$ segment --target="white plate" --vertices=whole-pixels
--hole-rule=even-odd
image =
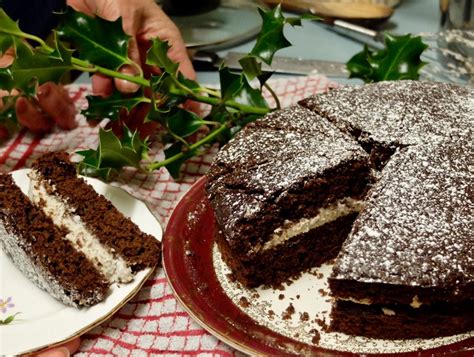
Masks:
[[[0,304],[0,319],[4,320],[8,316],[18,313],[10,324],[0,326],[0,355],[15,355],[33,351],[57,344],[71,339],[84,333],[99,324],[117,311],[136,294],[153,271],[149,269],[139,272],[131,283],[111,286],[109,294],[105,300],[91,307],[79,309],[67,306],[59,302],[29,281],[13,264],[6,254],[0,249]],[[87,182],[91,184],[98,193],[102,194],[112,202],[117,209],[134,222],[145,232],[152,235],[159,241],[162,237],[162,228],[145,204],[121,189],[106,184],[96,179],[86,178]],[[28,169],[12,172],[14,179],[19,187],[26,193],[29,183],[27,175]],[[10,297],[9,305],[14,303],[14,307],[1,305]]]

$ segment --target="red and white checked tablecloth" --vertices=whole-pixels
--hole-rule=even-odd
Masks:
[[[155,355],[207,355],[234,356],[237,352],[208,333],[191,319],[174,297],[162,269],[158,269],[155,275],[147,281],[136,297],[106,322],[84,335],[78,356],[101,355],[132,356]],[[177,202],[196,180],[206,172],[212,159],[212,154],[189,160],[184,168],[184,175],[179,182],[174,181],[164,168],[147,176],[128,169],[112,184],[121,187],[139,199],[146,202],[164,228]],[[23,130],[0,147],[0,172],[7,172],[29,166],[34,159],[46,152],[60,150],[71,152],[91,148],[96,148],[98,143],[98,128],[89,127],[84,117],[78,115],[79,126],[71,131],[62,131],[58,129],[43,137],[34,135]],[[304,77],[276,80],[271,83],[281,101],[282,107],[286,107],[309,95],[322,92],[335,84],[321,76]],[[86,95],[90,91],[90,87],[73,85],[68,88],[79,110],[87,106]],[[151,157],[158,158],[163,157],[163,153],[157,150]]]

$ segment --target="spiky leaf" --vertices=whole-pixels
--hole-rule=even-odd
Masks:
[[[144,96],[141,91],[132,96],[122,94],[118,91],[114,91],[112,95],[106,98],[99,96],[87,96],[88,106],[86,109],[82,110],[82,114],[88,119],[103,119],[107,118],[113,121],[119,119],[120,112],[124,110],[129,112],[140,103],[144,103],[150,100]]]
[[[120,140],[111,130],[106,130],[100,129],[99,134],[99,146],[97,150],[89,150],[76,152],[80,155],[84,157],[83,161],[78,165],[79,172],[84,175],[98,177],[108,181],[124,167],[131,167],[140,168],[140,161],[147,155],[148,149],[146,142],[141,140],[138,133],[136,131],[132,133],[128,128],[124,127],[123,136]]]
[[[108,21],[98,17],[93,18],[79,12],[76,12],[69,8],[62,16],[60,25],[57,30],[61,40],[65,40],[71,42],[74,47],[78,49],[80,58],[96,65],[110,69],[116,70],[123,65],[133,63],[128,56],[128,42],[130,37],[123,30],[121,17],[115,21]]]
[[[389,80],[419,79],[419,70],[427,63],[421,61],[420,57],[423,52],[428,46],[423,43],[420,36],[414,37],[409,34],[402,36],[394,36],[389,34],[385,34],[385,48],[378,51],[372,51],[367,47],[361,52],[352,57],[346,65],[350,73],[350,78],[360,78],[367,82],[375,82]]]
[[[71,63],[70,56],[67,52],[63,52],[63,59],[57,58],[57,54],[52,56],[33,49],[25,43],[19,42],[16,47],[16,59],[8,68],[0,68],[0,88],[9,91],[13,89],[18,89],[29,95],[34,95],[36,90],[37,85],[48,81],[52,81],[59,83],[63,75],[73,68]],[[58,52],[65,48],[58,47]]]
[[[156,66],[171,74],[176,74],[179,64],[172,61],[168,56],[168,51],[170,47],[167,41],[163,41],[158,38],[156,38],[151,41],[152,46],[148,51],[146,61],[147,64]]]

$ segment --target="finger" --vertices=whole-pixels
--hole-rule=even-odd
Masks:
[[[54,125],[54,121],[43,112],[35,105],[23,97],[19,97],[16,103],[16,111],[18,122],[22,125],[30,130],[35,133],[45,133],[50,131]]]
[[[39,87],[37,96],[41,109],[51,117],[61,129],[71,130],[77,127],[75,119],[77,112],[74,104],[66,91],[62,87],[51,82],[47,82]]]
[[[15,52],[13,48],[10,48],[6,50],[2,56],[0,56],[0,68],[4,68],[7,67],[12,64],[15,58]]]
[[[120,92],[125,93],[135,93],[140,87],[140,85],[130,82],[126,80],[115,78],[114,81],[116,87]],[[129,65],[125,65],[121,67],[120,72],[127,75],[134,76],[138,74],[137,69],[134,67]]]
[[[113,91],[113,82],[111,78],[101,74],[94,74],[91,79],[92,83],[92,91],[94,95],[98,96],[107,97],[111,95]]]
[[[80,345],[80,338],[76,338],[63,344],[55,348],[44,351],[36,355],[35,357],[63,357],[70,356],[70,355],[78,350]]]

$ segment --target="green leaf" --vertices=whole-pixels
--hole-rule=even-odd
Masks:
[[[26,34],[19,28],[18,23],[12,20],[5,12],[1,7],[0,10],[0,55],[2,55],[8,48],[13,47],[15,38],[24,38]]]
[[[177,107],[166,115],[166,121],[167,127],[170,132],[182,138],[186,137],[194,133],[200,129],[204,124],[202,118],[196,114],[190,111]]]
[[[103,119],[107,118],[113,121],[119,119],[120,112],[124,110],[129,113],[135,106],[141,103],[149,102],[149,99],[145,97],[141,91],[138,92],[132,96],[123,94],[116,90],[111,96],[104,98],[100,96],[87,96],[88,105],[87,109],[82,110],[82,114],[88,119]]]
[[[13,89],[18,89],[29,95],[34,95],[36,92],[37,85],[49,81],[59,83],[64,74],[72,69],[71,58],[63,48],[57,47],[64,59],[57,59],[57,52],[52,56],[31,48],[27,43],[19,42],[16,47],[16,59],[8,68],[0,68],[0,88],[9,91]]]
[[[227,67],[221,67],[219,70],[219,74],[221,93],[222,100],[225,101],[232,99],[243,87],[243,76],[240,74],[229,71],[231,70]]]
[[[79,12],[68,9],[62,16],[60,25],[57,30],[61,40],[65,40],[71,42],[74,47],[78,49],[80,58],[96,65],[113,70],[117,70],[121,66],[126,64],[135,65],[128,56],[128,43],[130,36],[124,33],[122,26],[122,19],[120,18],[115,21],[108,21],[98,17],[93,18]]]
[[[140,161],[147,155],[148,149],[146,142],[141,140],[137,131],[132,133],[128,128],[124,127],[123,135],[121,139],[116,136],[111,130],[106,130],[100,129],[99,134],[99,146],[97,150],[89,150],[76,152],[80,155],[84,157],[83,161],[78,165],[79,172],[84,175],[89,176],[99,177],[105,180],[109,180],[124,167],[134,167],[140,169]]]
[[[265,11],[259,8],[259,12],[262,18],[263,22],[261,31],[257,38],[256,43],[250,52],[249,55],[258,57],[270,66],[274,53],[283,48],[291,46],[291,43],[286,38],[283,33],[285,23],[295,24],[299,25],[301,23],[296,23],[292,20],[288,21],[283,15],[279,4],[273,10],[265,12]]]
[[[196,155],[196,150],[189,150],[183,152],[183,143],[177,142],[172,145],[164,150],[165,156],[165,160],[171,159],[177,155],[184,153],[184,154],[181,158],[174,160],[165,166],[171,176],[175,179],[179,179],[182,166],[186,160]],[[186,146],[184,150],[187,150]]]
[[[156,66],[169,73],[175,75],[178,69],[179,64],[172,61],[168,56],[168,51],[170,47],[167,41],[163,41],[158,38],[156,38],[151,41],[152,45],[147,53],[146,64]]]
[[[16,115],[15,104],[18,97],[8,96],[4,96],[2,99],[3,105],[0,111],[0,126],[5,127],[10,134],[14,131],[19,127]]]
[[[9,316],[5,319],[4,320],[0,320],[0,325],[5,325],[9,324],[14,321],[15,317],[20,313],[18,312],[14,314]]]
[[[414,37],[409,34],[402,36],[394,36],[389,34],[385,34],[385,48],[379,51],[373,51],[365,47],[363,51],[353,56],[346,65],[350,73],[350,78],[360,78],[366,82],[375,82],[389,80],[419,79],[419,70],[427,63],[421,61],[420,57],[423,52],[428,46],[423,43],[420,36]]]

